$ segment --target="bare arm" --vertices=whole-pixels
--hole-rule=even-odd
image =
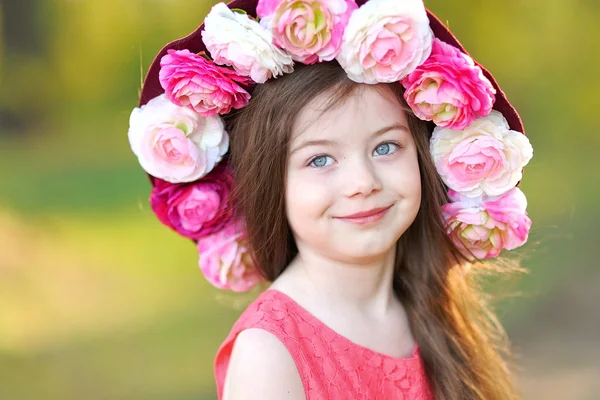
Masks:
[[[239,333],[233,346],[224,385],[223,400],[306,400],[303,386],[297,369],[293,359],[284,345],[275,336],[268,332],[260,329],[248,329]]]

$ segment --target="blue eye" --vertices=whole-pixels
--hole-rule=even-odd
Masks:
[[[397,144],[389,142],[385,143],[383,143],[376,147],[375,151],[374,151],[373,155],[378,155],[382,156],[384,155],[388,155],[396,151],[399,147]]]
[[[310,165],[317,168],[321,168],[327,166],[332,164],[327,162],[328,159],[332,161],[334,160],[331,157],[322,155],[323,156],[318,156],[312,159],[310,163]]]

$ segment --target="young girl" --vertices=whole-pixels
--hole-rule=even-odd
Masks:
[[[364,3],[351,0],[239,0],[215,5],[198,31],[165,47],[150,68],[138,107],[132,113],[129,132],[130,145],[153,183],[150,205],[163,223],[197,243],[200,267],[208,280],[219,288],[245,292],[264,279],[272,284],[242,314],[217,352],[215,367],[218,397],[227,399],[515,399],[502,330],[478,296],[472,275],[486,260],[525,243],[530,226],[524,194],[516,187],[533,153],[518,116],[490,74],[471,59],[451,33],[417,0],[374,0]]]

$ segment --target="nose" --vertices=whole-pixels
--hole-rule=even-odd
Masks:
[[[351,197],[359,195],[366,196],[382,189],[382,183],[377,170],[375,166],[371,160],[365,159],[358,159],[354,160],[346,160],[347,164],[347,168],[344,171],[347,177],[344,187],[343,192],[346,197]]]

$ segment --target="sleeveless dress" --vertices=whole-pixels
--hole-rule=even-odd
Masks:
[[[301,378],[307,400],[377,400],[381,399],[404,400],[433,400],[417,345],[409,358],[397,358],[383,354],[357,344],[339,334],[319,320],[287,295],[274,289],[269,289],[264,292],[243,312],[218,350],[214,365],[218,399],[222,399],[225,378],[233,344],[238,334],[244,329],[257,328],[270,332],[284,344],[294,361]]]

